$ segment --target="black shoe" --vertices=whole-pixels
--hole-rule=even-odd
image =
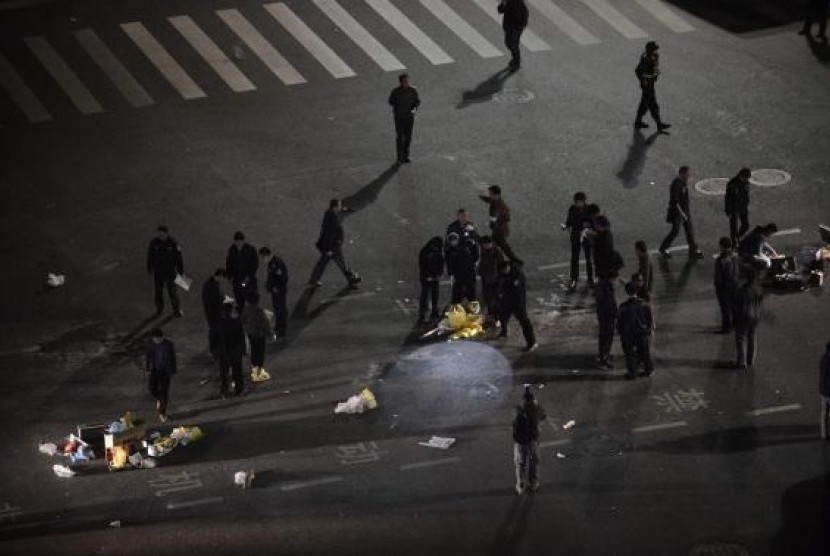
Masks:
[[[641,122],[635,122],[634,127],[636,129],[644,129],[649,128],[649,125],[647,123]]]
[[[662,248],[658,251],[661,256],[666,259],[671,259],[672,257],[671,253],[669,253],[666,249],[662,249]]]
[[[522,349],[523,352],[528,353],[536,350],[539,346],[538,342],[534,342],[533,344],[530,344],[526,346],[526,347]]]
[[[649,377],[653,374],[653,370],[651,371],[643,371],[641,374],[641,376],[645,377]]]
[[[405,163],[410,163],[412,162],[410,158],[408,156],[404,158],[402,162]]]
[[[665,123],[661,123],[657,124],[658,131],[663,131],[668,129],[671,128],[671,124]]]
[[[430,314],[430,319],[433,320],[438,320],[442,317],[441,316],[438,312],[434,311]]]
[[[163,308],[159,309],[156,309],[156,311],[154,315],[154,317],[159,317],[161,316],[163,312]]]
[[[319,287],[323,285],[324,284],[320,281],[310,281],[306,284],[310,287]]]
[[[699,260],[704,258],[704,254],[700,249],[696,249],[694,250],[689,252],[689,258],[692,259],[697,259]]]

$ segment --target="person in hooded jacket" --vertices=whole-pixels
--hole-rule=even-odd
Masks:
[[[423,246],[419,254],[419,270],[421,289],[419,308],[419,321],[426,321],[427,310],[431,303],[431,309],[430,318],[435,319],[440,318],[438,307],[440,281],[444,273],[445,265],[443,239],[439,236],[434,236]]]

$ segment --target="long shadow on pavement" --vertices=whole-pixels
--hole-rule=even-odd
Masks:
[[[472,104],[490,101],[494,95],[502,91],[505,82],[514,72],[505,68],[497,72],[477,85],[475,89],[462,92],[462,99],[456,107],[458,109],[462,109]]]
[[[808,34],[805,38],[812,53],[817,60],[823,65],[830,65],[830,44],[826,41],[817,40],[816,38]]]
[[[763,427],[745,426],[730,429],[709,431],[698,435],[692,435],[639,447],[639,450],[672,454],[693,454],[708,453],[723,454],[750,451],[769,446],[783,446],[791,444],[800,444],[817,441],[818,435],[817,426],[801,425],[772,425]]]
[[[360,211],[372,204],[376,201],[383,188],[398,171],[398,166],[393,164],[383,172],[359,190],[347,197],[342,199],[342,205],[347,208],[343,213],[343,219],[349,215]]]
[[[530,495],[528,496],[517,496],[512,503],[504,519],[495,534],[495,537],[489,552],[490,556],[512,556],[517,554],[519,546],[526,529],[529,515],[534,504],[534,496]]]
[[[616,175],[620,180],[625,188],[629,189],[637,187],[639,183],[638,179],[643,170],[647,151],[653,144],[661,133],[657,130],[646,138],[641,130],[635,128],[633,132],[632,142],[629,147],[626,159],[621,168]]]

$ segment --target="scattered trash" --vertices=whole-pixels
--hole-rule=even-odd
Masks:
[[[419,442],[418,444],[423,446],[436,448],[441,449],[447,449],[453,445],[457,440],[454,438],[442,437],[436,436],[432,436],[428,442]]]
[[[233,54],[236,59],[246,59],[247,55],[243,47],[241,42],[233,45]]]
[[[201,386],[208,384],[210,380],[210,378],[204,378],[200,380],[198,384]]]
[[[538,386],[539,389],[543,389],[545,388],[545,384],[543,383]]]
[[[183,426],[174,428],[169,437],[177,440],[180,445],[185,446],[202,438],[204,435],[199,426],[185,427]]]
[[[122,525],[120,520],[114,520],[109,523],[108,526],[112,528],[120,528]]]
[[[185,291],[189,291],[189,290],[192,285],[193,280],[189,278],[182,274],[177,274],[174,283],[179,287]]]
[[[235,473],[234,478],[234,483],[244,489],[250,488],[253,481],[255,477],[255,473],[252,469],[248,471],[239,471]]]
[[[572,369],[571,372],[571,373],[575,374],[579,374],[580,372],[580,371],[576,369]]]
[[[403,284],[406,282],[403,280],[398,280],[397,283],[399,284]]]
[[[54,464],[53,467],[53,471],[55,475],[61,478],[69,478],[73,477],[77,474],[67,466],[58,464]]]
[[[57,446],[51,442],[46,443],[39,443],[39,452],[51,456],[55,456],[57,453]]]
[[[561,459],[565,459],[567,456],[564,454],[560,452],[557,452],[556,455],[557,458]]]
[[[565,429],[569,429],[575,426],[576,422],[574,420],[570,420],[564,424],[563,427]]]
[[[484,332],[484,317],[481,313],[479,302],[470,302],[466,308],[460,304],[454,304],[449,307],[445,314],[445,318],[439,322],[435,328],[427,332],[420,337],[423,339],[435,335],[450,334],[449,340],[455,340],[472,338],[481,334]]]
[[[55,288],[61,286],[65,284],[65,279],[66,279],[65,275],[59,274],[48,273],[47,278],[47,284],[51,287]]]
[[[290,394],[291,392],[291,390],[284,390],[284,392],[282,393],[286,394]]]
[[[262,367],[256,367],[251,370],[251,381],[256,383],[257,382],[261,382],[266,381],[271,379],[271,375]]]
[[[377,402],[375,396],[368,388],[364,388],[360,393],[351,397],[345,402],[339,402],[334,411],[335,413],[360,414],[367,410],[377,409]]]

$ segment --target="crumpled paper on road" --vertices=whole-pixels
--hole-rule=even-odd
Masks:
[[[360,393],[350,397],[347,401],[338,403],[334,410],[336,414],[342,413],[353,414],[362,414],[365,410],[377,409],[377,402],[375,396],[368,388],[364,388]]]
[[[455,438],[442,437],[436,436],[432,436],[428,442],[419,442],[418,444],[422,446],[437,448],[446,450],[450,447],[456,442]]]

